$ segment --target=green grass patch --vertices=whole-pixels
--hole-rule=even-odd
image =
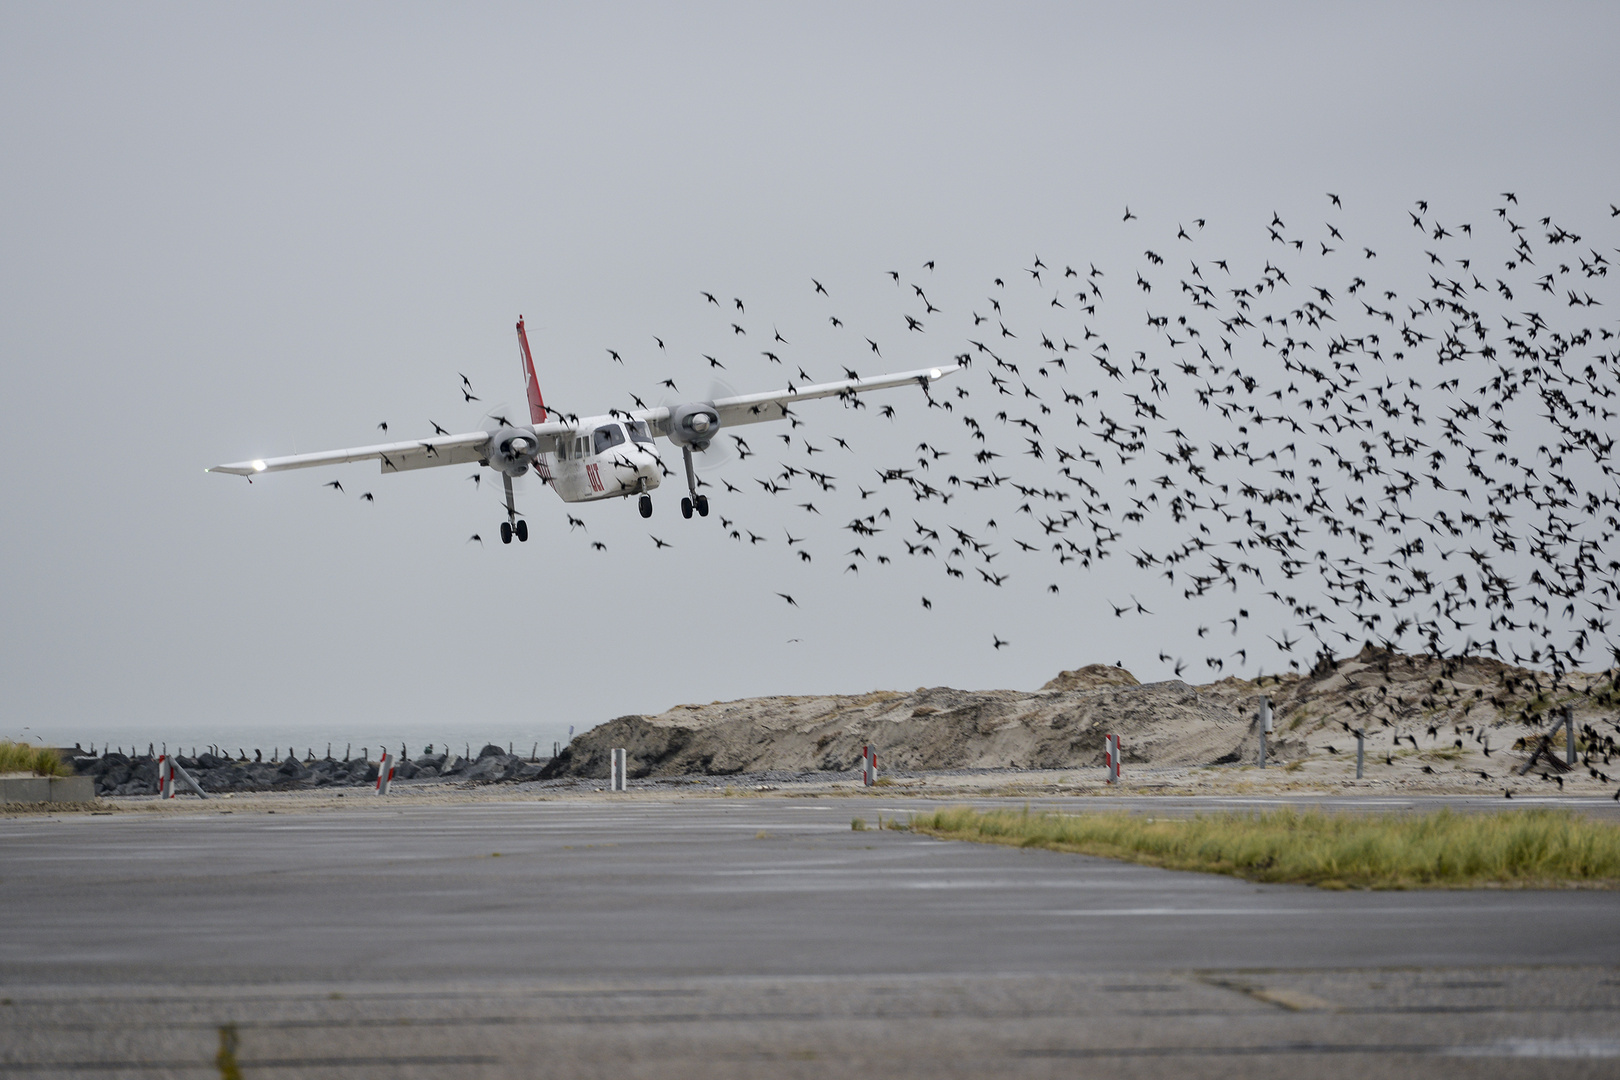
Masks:
[[[1620,887],[1620,825],[1595,821],[1564,810],[1536,809],[1470,814],[1442,810],[1423,814],[1335,814],[1287,809],[1251,814],[1234,813],[1183,818],[1146,817],[1121,813],[1067,814],[977,810],[960,806],[912,817],[911,830],[939,837],[1098,855],[1172,869],[1224,873],[1259,882],[1308,884],[1330,888],[1453,888],[1487,886],[1539,887],[1577,885],[1592,887]]]
[[[31,772],[39,776],[72,776],[72,771],[54,749],[38,747],[7,741],[0,741],[0,774],[12,772]]]

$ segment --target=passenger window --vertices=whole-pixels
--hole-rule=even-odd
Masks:
[[[583,438],[576,438],[574,444],[574,457],[578,458],[583,456]]]
[[[600,455],[610,448],[623,443],[625,438],[622,428],[618,424],[600,426],[594,433],[594,453]]]
[[[566,460],[568,456],[567,449],[567,445],[566,441],[558,440],[555,447],[556,456],[559,461]]]

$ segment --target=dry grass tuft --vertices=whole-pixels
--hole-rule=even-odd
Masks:
[[[1462,815],[1446,809],[1426,814],[1368,815],[1285,809],[1255,814],[1227,814],[1171,819],[1112,813],[1073,815],[1004,811],[983,812],[960,806],[912,818],[911,829],[939,837],[1099,855],[1168,868],[1223,873],[1261,882],[1310,884],[1330,888],[1433,888],[1494,886],[1620,886],[1620,825],[1595,821],[1564,810],[1538,809]]]
[[[0,740],[0,774],[11,772],[31,772],[39,776],[70,776],[73,772],[54,749],[28,746],[24,744]]]

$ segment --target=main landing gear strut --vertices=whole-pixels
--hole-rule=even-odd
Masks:
[[[691,447],[682,447],[686,477],[688,481],[689,497],[683,497],[681,506],[683,517],[687,519],[691,518],[695,509],[700,517],[707,517],[709,510],[707,496],[698,495]]]
[[[501,540],[505,544],[510,544],[515,535],[519,542],[526,542],[528,538],[528,529],[526,521],[520,519],[515,508],[512,477],[503,473],[505,500],[508,521],[501,524],[500,529]]]

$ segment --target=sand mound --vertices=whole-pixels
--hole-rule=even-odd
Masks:
[[[943,687],[852,696],[776,697],[678,707],[658,716],[623,716],[582,734],[547,768],[546,775],[606,776],[611,747],[628,748],[632,777],[753,772],[768,770],[811,771],[856,769],[864,746],[875,745],[885,769],[1008,768],[1059,768],[1101,763],[1104,735],[1121,734],[1126,760],[1173,764],[1198,764],[1236,757],[1251,725],[1232,703],[1207,701],[1196,689],[1178,681],[1139,686],[1127,671],[1109,668],[1115,685],[1083,685],[1074,689],[963,691]]]
[[[1254,762],[1259,747],[1255,721],[1261,696],[1272,699],[1276,728],[1269,740],[1270,760],[1282,766],[1316,756],[1353,754],[1355,727],[1366,730],[1368,759],[1412,756],[1412,770],[1504,769],[1515,746],[1553,728],[1553,716],[1565,705],[1573,706],[1592,765],[1606,765],[1614,750],[1612,714],[1617,703],[1612,673],[1564,675],[1562,679],[1490,659],[1411,656],[1368,647],[1352,659],[1324,659],[1310,672],[1248,681],[1231,677],[1201,687],[1174,680],[1142,685],[1124,668],[1095,664],[1063,672],[1038,691],[965,691],[942,687],[849,696],[770,697],[676,707],[659,716],[623,716],[581,734],[544,770],[543,777],[607,777],[611,748],[626,747],[634,778],[772,771],[842,771],[857,768],[864,745],[874,745],[885,770],[976,768],[1074,768],[1101,765],[1104,735],[1119,734],[1125,762],[1170,767]]]
[[[1092,664],[1076,670],[1062,672],[1043,686],[1041,690],[1075,690],[1114,686],[1130,687],[1141,685],[1131,673],[1122,667]]]

